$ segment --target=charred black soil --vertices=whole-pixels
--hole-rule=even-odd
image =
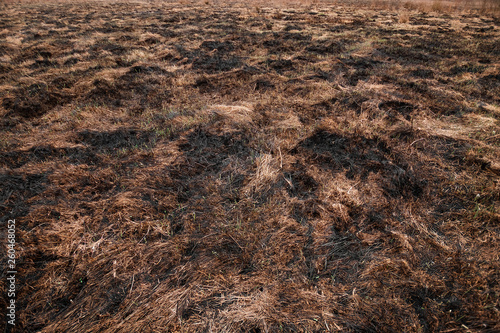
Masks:
[[[16,332],[496,332],[500,330],[500,162],[500,27],[498,19],[473,12],[438,13],[415,10],[396,11],[325,5],[277,7],[232,5],[99,2],[3,5],[0,10],[0,220],[5,243],[7,219],[16,219],[18,269]],[[6,264],[0,284],[2,310],[6,304]]]

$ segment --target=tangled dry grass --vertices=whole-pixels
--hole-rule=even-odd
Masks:
[[[0,19],[0,220],[16,218],[19,249],[18,320],[14,332],[493,332],[500,331],[499,153],[500,145],[500,28],[498,18],[477,12],[428,12],[409,7],[404,11],[324,3],[290,6],[216,5],[209,1],[197,4],[139,3],[30,3],[2,5]],[[0,290],[4,295],[6,277],[2,275]]]

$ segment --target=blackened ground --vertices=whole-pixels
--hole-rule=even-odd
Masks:
[[[0,23],[0,224],[16,218],[18,288],[15,332],[437,332],[500,332],[500,226],[500,148],[499,19],[476,12],[438,13],[422,10],[375,10],[328,4],[297,6],[212,5],[210,1],[202,4],[58,3],[1,5]],[[5,295],[5,276],[1,277],[0,292]]]

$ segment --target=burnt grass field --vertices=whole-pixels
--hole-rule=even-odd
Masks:
[[[0,16],[0,213],[2,245],[1,308],[6,308],[6,220],[16,219],[17,279],[16,326],[14,332],[500,332],[500,119],[500,19],[473,11],[434,12],[409,9],[384,10],[338,5],[281,6],[241,4],[216,5],[208,2],[197,4],[133,3],[31,3],[1,5]]]

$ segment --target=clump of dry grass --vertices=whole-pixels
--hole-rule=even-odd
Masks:
[[[398,23],[408,23],[410,18],[410,13],[407,11],[403,11],[399,13]]]
[[[256,193],[267,192],[274,183],[279,175],[279,163],[276,157],[274,157],[270,154],[261,154],[260,156],[256,157],[255,161],[256,167],[255,176],[251,178],[249,183],[244,191],[247,195]]]

